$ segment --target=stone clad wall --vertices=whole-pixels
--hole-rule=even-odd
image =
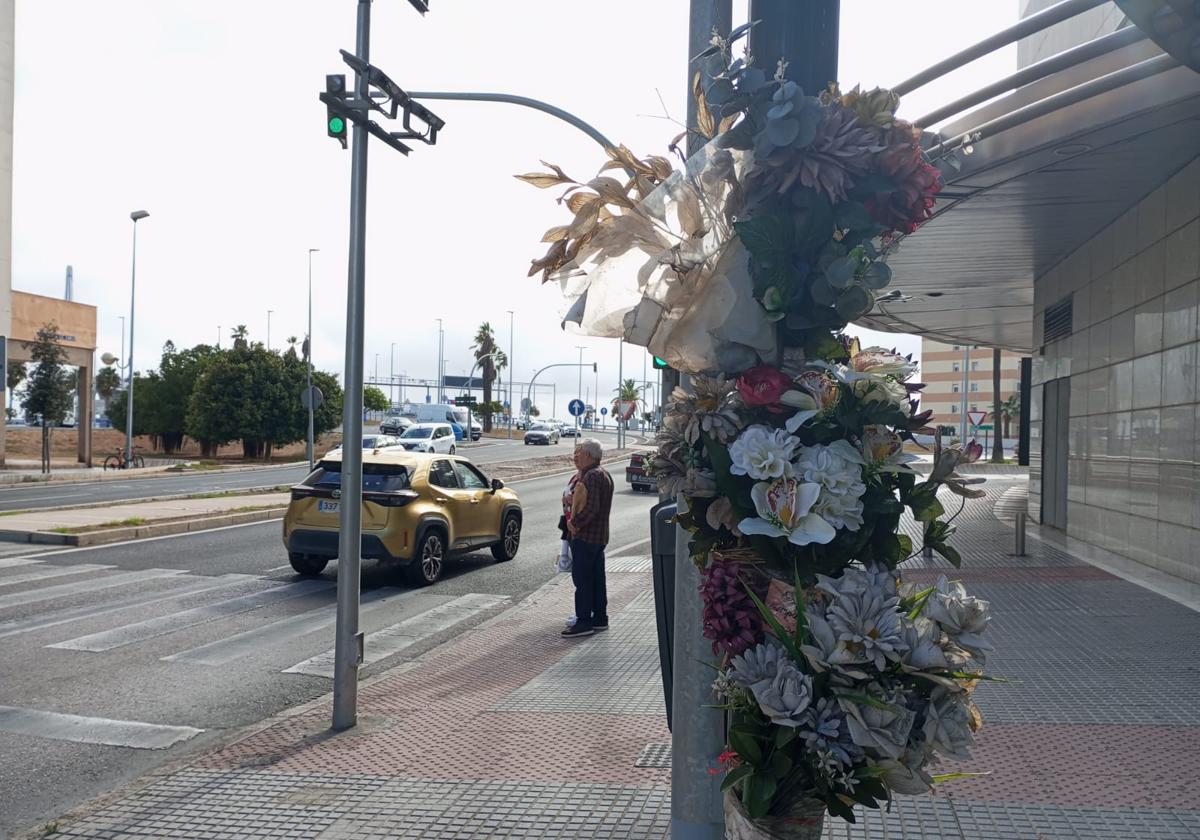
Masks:
[[[1070,294],[1073,305],[1073,334],[1045,345],[1034,363],[1031,415],[1030,515],[1038,521],[1042,503],[1043,382],[1069,376],[1070,389],[1067,535],[1186,579],[1200,582],[1200,452],[1200,164],[1199,157],[1043,276],[1035,284],[1034,346],[1043,345],[1043,311]]]

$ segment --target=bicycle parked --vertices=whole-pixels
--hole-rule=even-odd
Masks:
[[[144,468],[145,464],[144,458],[136,452],[136,446],[135,451],[129,460],[126,460],[124,448],[118,448],[114,454],[106,457],[103,463],[103,469],[107,471],[111,469]]]

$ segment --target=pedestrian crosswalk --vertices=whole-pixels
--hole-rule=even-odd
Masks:
[[[0,558],[0,706],[0,731],[85,743],[156,749],[190,737],[208,724],[180,728],[174,724],[193,723],[186,715],[146,716],[153,724],[132,720],[122,707],[42,706],[6,690],[2,674],[16,675],[31,662],[58,681],[119,679],[136,686],[133,697],[152,699],[158,683],[174,692],[182,685],[205,691],[231,680],[253,685],[319,679],[305,685],[318,689],[333,676],[333,632],[336,621],[336,580],[331,576],[313,579],[237,574],[208,575],[180,569],[157,568],[130,570],[103,564],[65,564],[51,555],[43,558]],[[511,600],[507,596],[481,593],[449,594],[437,590],[386,586],[362,591],[359,627],[365,632],[363,668],[383,664],[501,608]]]

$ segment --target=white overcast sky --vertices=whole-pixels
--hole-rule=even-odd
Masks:
[[[13,264],[13,288],[61,297],[66,265],[74,265],[75,299],[99,306],[99,351],[120,354],[121,316],[129,313],[131,210],[147,209],[152,217],[139,223],[136,368],[154,368],[165,340],[189,347],[245,323],[253,340],[265,340],[270,309],[272,346],[305,331],[307,250],[321,248],[313,261],[315,363],[340,375],[343,363],[350,155],[324,134],[324,107],[316,100],[326,73],[347,72],[337,49],[353,49],[355,0],[17,0]],[[617,381],[617,342],[562,333],[557,289],[524,277],[543,230],[565,219],[551,192],[535,190],[510,177],[551,160],[579,179],[592,176],[604,160],[601,149],[580,132],[539,113],[504,105],[433,102],[430,107],[448,122],[436,147],[417,146],[407,160],[373,139],[369,164],[366,367],[387,376],[394,342],[396,374],[433,378],[437,360],[437,317],[445,318],[447,374],[465,374],[471,363],[469,342],[480,321],[489,320],[507,351],[510,309],[516,311],[515,374],[519,382],[546,363],[575,361],[583,344],[585,361],[598,361],[600,394],[609,395]],[[687,0],[519,0],[435,0],[424,20],[403,0],[376,0],[371,59],[407,90],[498,90],[540,98],[573,112],[640,154],[661,153],[678,128],[663,119],[659,95],[676,120],[685,112]],[[1017,20],[1017,1],[963,3],[939,0],[901,6],[870,0],[843,0],[839,76],[844,87],[891,85]],[[1015,70],[1015,49],[1008,48],[908,97],[900,112],[911,117]],[[578,377],[568,370],[538,380],[558,383],[556,415],[563,416]],[[641,377],[644,351],[626,347],[625,376]],[[887,336],[885,342],[916,351],[919,341]],[[745,17],[746,2],[735,0],[735,17]],[[583,384],[594,398],[595,380],[589,372]]]

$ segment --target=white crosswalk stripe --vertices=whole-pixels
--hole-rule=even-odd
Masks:
[[[52,648],[96,652],[103,652],[237,614],[248,612],[268,605],[335,588],[333,584],[320,580],[307,580],[273,587],[259,592],[182,611],[48,645]]]
[[[0,587],[8,586],[51,578],[82,574],[114,568],[109,565],[80,564],[73,566],[43,566],[35,570],[7,576],[0,577]]]
[[[510,599],[504,596],[483,594],[468,594],[365,636],[363,666],[372,664],[400,652],[426,638],[448,629],[478,613],[505,603]],[[283,673],[296,673],[333,678],[334,650],[330,650],[285,669]]]
[[[181,576],[174,578],[181,584],[168,592],[156,591],[109,602],[59,610],[29,618],[0,622],[0,638],[31,632],[137,607],[145,607],[171,601],[180,601],[195,595],[260,580],[253,575],[232,574],[211,578],[196,578]]]
[[[0,568],[5,568],[29,565],[43,563],[40,559],[25,557],[18,557],[14,558],[0,558]]]
[[[205,730],[184,726],[171,726],[131,721],[82,716],[0,705],[0,731],[66,741],[143,749],[164,749],[201,733]]]
[[[183,569],[147,569],[142,571],[127,572],[31,590],[0,595],[0,609],[52,600],[58,598],[83,593],[91,593],[96,591],[164,577],[185,574]]]

